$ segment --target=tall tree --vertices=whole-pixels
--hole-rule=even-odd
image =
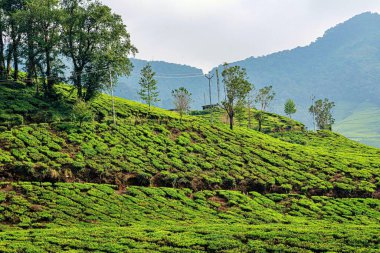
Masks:
[[[180,115],[180,122],[182,122],[183,115],[189,111],[190,110],[191,96],[192,95],[186,88],[182,87],[178,88],[180,89],[176,89],[172,91],[172,95],[174,100],[174,104],[176,109]]]
[[[17,80],[19,76],[20,50],[20,45],[22,34],[20,30],[20,24],[15,16],[16,12],[22,10],[25,6],[25,0],[0,0],[0,7],[3,11],[6,18],[4,23],[7,27],[9,39],[7,54],[7,66],[6,75],[9,79],[11,67],[10,65],[13,58],[13,79]]]
[[[262,111],[266,111],[270,104],[273,100],[275,97],[275,93],[272,88],[272,86],[267,86],[260,89],[256,97],[256,103],[259,103],[261,112]]]
[[[315,115],[316,120],[318,128],[322,130],[331,130],[335,120],[332,115],[332,110],[335,106],[335,103],[330,101],[326,98],[324,100],[320,99],[316,101],[315,102],[309,109],[310,113]]]
[[[0,79],[4,79],[6,78],[5,71],[5,55],[4,57],[5,50],[5,46],[4,42],[6,29],[6,21],[5,14],[3,10],[4,9],[0,9]],[[0,3],[1,5],[1,1]]]
[[[129,75],[132,68],[132,65],[128,58],[129,54],[134,54],[138,51],[131,43],[129,34],[120,16],[112,13],[111,9],[97,1],[87,0],[62,0],[62,5],[64,12],[64,16],[62,30],[63,54],[72,60],[73,68],[73,72],[72,79],[78,93],[78,97],[87,100],[93,98],[88,94],[96,94],[96,92],[91,90],[84,90],[83,78],[87,78],[94,74],[100,74],[105,68],[112,69],[112,74],[114,78],[120,75]],[[97,85],[90,86],[97,89],[103,89],[106,84],[97,83]],[[91,80],[98,82],[101,78]]]
[[[45,95],[51,97],[53,94],[53,84],[59,80],[57,80],[61,65],[59,60],[60,44],[60,26],[62,13],[59,7],[59,0],[27,0],[24,10],[18,12],[17,15],[22,28],[21,30],[25,35],[25,41],[28,76],[28,82],[30,83],[37,74],[37,69],[40,70],[42,77],[44,77],[43,84]]]
[[[32,86],[37,75],[37,60],[38,51],[37,43],[35,38],[37,34],[38,29],[36,21],[36,16],[27,7],[25,10],[20,11],[16,14],[18,22],[20,23],[20,30],[24,35],[24,42],[22,45],[22,51],[24,52],[23,56],[26,60],[27,75],[26,84]],[[38,94],[38,86],[36,92]]]
[[[248,80],[247,74],[245,69],[238,66],[228,67],[225,63],[225,67],[222,73],[224,86],[225,87],[226,97],[222,104],[228,115],[230,123],[230,129],[233,129],[234,122],[234,118],[237,106],[243,103],[245,99],[249,92],[253,89],[253,85]]]
[[[291,118],[292,118],[292,114],[296,113],[297,111],[296,106],[293,100],[292,99],[288,99],[285,104],[284,106],[284,110],[285,114],[289,116]]]
[[[141,71],[141,75],[139,83],[141,88],[137,95],[139,95],[141,99],[147,103],[149,107],[149,112],[151,108],[151,104],[160,101],[158,97],[159,94],[157,90],[157,81],[154,79],[155,73],[152,69],[151,65],[148,63]]]

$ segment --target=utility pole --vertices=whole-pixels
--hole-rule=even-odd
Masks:
[[[217,86],[217,91],[218,101],[218,105],[220,105],[220,85],[219,74],[219,70],[217,66],[216,70]]]
[[[253,102],[253,100],[251,96],[251,94],[248,94],[247,100],[248,110],[248,127],[250,130],[251,126],[251,106]]]
[[[115,109],[114,94],[113,87],[113,83],[111,71],[111,68],[109,68],[109,72],[110,84],[111,90],[112,104],[113,118],[113,122],[116,126],[116,120]]]
[[[315,104],[314,106],[315,97],[313,94],[311,98],[312,102],[313,110],[312,109],[313,120],[314,132],[316,131],[315,112]]]
[[[212,125],[213,123],[213,110],[212,105],[211,90],[211,81],[214,76],[213,74],[212,76],[210,72],[209,74],[204,76],[208,79],[209,83],[209,92],[210,108],[211,111],[210,116],[210,121]]]

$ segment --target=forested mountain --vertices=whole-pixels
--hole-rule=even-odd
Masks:
[[[293,98],[298,105],[298,112],[295,117],[311,126],[311,118],[308,113],[308,108],[311,104],[312,94],[318,98],[327,97],[336,102],[335,116],[338,121],[335,129],[351,137],[364,137],[361,141],[379,145],[380,137],[376,140],[371,137],[380,135],[380,121],[369,121],[369,119],[380,116],[379,105],[380,85],[380,36],[380,14],[364,13],[353,18],[328,30],[324,35],[308,46],[280,52],[268,56],[256,58],[252,57],[242,61],[234,63],[246,68],[251,79],[258,87],[271,84],[277,92],[277,100],[273,110],[280,113],[287,98]],[[360,133],[360,128],[366,128],[366,131]]]
[[[334,114],[337,121],[334,129],[354,139],[373,145],[380,146],[380,119],[380,99],[380,14],[364,13],[354,17],[349,20],[330,29],[323,36],[307,46],[284,51],[261,57],[252,57],[230,64],[243,66],[247,70],[250,81],[254,83],[257,89],[267,85],[272,85],[277,94],[271,110],[276,113],[283,113],[283,106],[287,98],[294,99],[299,110],[294,117],[312,128],[312,119],[308,111],[312,95],[321,98],[326,97],[336,102]],[[194,101],[193,108],[199,108],[204,102],[204,94],[208,94],[208,81],[203,77],[196,77],[182,78],[187,74],[193,75],[201,72],[201,70],[185,66],[160,62],[152,62],[153,68],[159,74],[164,73],[166,78],[158,78],[158,86],[161,93],[162,103],[158,105],[167,108],[171,108],[169,93],[173,87],[186,86],[193,94]],[[133,60],[135,68],[131,78],[120,80],[117,94],[132,99],[138,99],[137,95],[139,71],[146,62],[139,60]],[[216,102],[216,86],[214,77],[213,84],[213,101]]]
[[[158,82],[158,90],[160,94],[160,101],[155,105],[168,109],[173,108],[173,105],[171,95],[171,91],[176,88],[184,86],[193,94],[194,99],[192,108],[198,108],[203,100],[199,100],[203,95],[202,90],[206,87],[206,83],[204,79],[202,70],[197,68],[184,65],[169,63],[162,61],[152,61],[150,63],[153,69],[156,73],[156,78]],[[123,77],[119,79],[118,84],[115,89],[116,95],[122,97],[139,101],[138,91],[140,87],[139,86],[140,71],[148,62],[143,60],[131,59],[134,66],[133,72],[130,77]]]

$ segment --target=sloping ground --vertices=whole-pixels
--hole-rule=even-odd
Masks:
[[[380,106],[375,104],[367,103],[362,103],[356,107],[345,117],[337,122],[334,126],[334,130],[354,140],[362,142],[373,146],[380,147]]]
[[[286,193],[295,193],[347,197],[379,197],[380,150],[358,144],[339,135],[327,133],[311,134],[304,132],[296,134],[301,141],[283,140],[252,130],[238,127],[232,132],[223,124],[210,125],[207,121],[194,117],[186,117],[183,123],[179,123],[178,114],[155,108],[149,113],[146,106],[121,99],[116,99],[118,126],[109,124],[111,103],[110,97],[103,95],[92,103],[98,122],[89,123],[80,128],[77,123],[65,122],[57,122],[46,124],[30,124],[11,128],[0,133],[0,178],[5,180],[62,181],[77,181],[118,184],[122,187],[128,185],[151,186],[182,187],[190,188],[194,190],[235,189],[246,192],[250,191]],[[69,120],[68,112],[60,109],[68,107],[75,97],[69,95],[69,86],[61,86],[62,99],[58,107],[51,104],[42,110]],[[2,88],[3,94],[15,97],[32,91],[28,89],[19,89]],[[33,115],[32,107],[25,105],[24,110],[20,115]],[[23,103],[31,103],[27,96]],[[278,133],[286,135],[295,133]],[[11,111],[5,111],[10,115]]]
[[[379,190],[380,151],[363,146],[350,149],[326,149],[320,146],[314,147],[288,143],[250,130],[238,129],[233,132],[224,127],[210,127],[204,124],[168,122],[166,126],[154,123],[138,125],[109,126],[105,124],[90,124],[80,128],[73,124],[41,125],[33,125],[18,127],[0,134],[0,164],[1,168],[0,175],[3,179],[26,180],[38,180],[81,181],[105,183],[120,183],[127,185],[186,187],[196,190],[209,189],[239,189],[243,191],[276,192],[289,192],[306,193],[312,195],[356,196],[370,196]]]
[[[30,88],[20,83],[2,83],[0,86],[0,129],[5,130],[6,126],[9,128],[23,124],[38,123],[67,122],[72,120],[72,107],[76,100],[76,95],[72,86],[64,85],[57,85],[56,88],[59,100],[55,101],[46,101],[42,96],[36,96],[33,88]],[[146,117],[148,111],[148,107],[139,103],[119,98],[115,98],[116,104],[115,104],[117,116],[124,119],[139,120]],[[101,95],[91,103],[95,116],[95,120],[106,122],[112,120],[112,106],[110,98],[105,95]],[[152,108],[149,114],[151,119],[178,119],[178,114],[158,108]]]
[[[187,116],[180,124],[178,114],[155,108],[149,112],[147,106],[116,98],[117,125],[112,124],[111,99],[104,94],[91,103],[96,119],[82,126],[72,121],[71,110],[75,97],[69,86],[59,85],[60,101],[48,102],[33,95],[33,90],[18,84],[0,85],[0,180],[14,183],[0,183],[0,252],[306,252],[380,252],[380,204],[379,200],[380,174],[380,150],[362,145],[330,132],[290,132],[282,131],[269,135],[238,126],[233,132],[220,122],[210,126],[208,119]],[[268,113],[267,123],[281,122],[285,127],[293,122]],[[108,183],[118,185],[79,183],[78,182]],[[16,183],[16,181],[38,181],[34,183]],[[269,123],[266,128],[274,130]]]
[[[281,132],[286,131],[302,131],[306,128],[302,123],[286,117],[268,112],[262,112],[262,127],[261,131],[265,133]],[[220,108],[214,108],[212,112],[212,116],[210,110],[200,111],[194,111],[190,113],[207,121],[219,122],[220,123],[229,124],[228,116],[224,110]],[[234,121],[236,126],[245,127],[256,130],[260,129],[259,128],[259,122],[255,119],[254,115],[259,111],[253,108],[248,111],[247,109],[240,113],[242,117],[235,117]],[[248,116],[250,113],[250,125],[249,123]]]
[[[187,189],[130,187],[124,192],[118,192],[115,186],[103,185],[60,183],[55,185],[34,183],[7,184],[2,183],[0,193],[0,252],[59,252],[63,251],[78,252],[94,251],[103,252],[250,252],[258,251],[307,252],[378,252],[380,233],[380,201],[375,199],[337,199],[326,197],[314,197],[310,198],[300,195],[272,194],[264,195],[252,191],[247,195],[233,191],[209,191],[193,192]]]

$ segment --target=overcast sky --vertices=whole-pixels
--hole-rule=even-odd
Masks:
[[[109,5],[114,11],[122,16],[131,35],[132,41],[139,51],[136,58],[148,60],[163,60],[175,63],[185,64],[201,68],[206,71],[224,62],[231,62],[244,59],[253,56],[259,56],[282,50],[306,45],[323,35],[324,31],[331,27],[348,19],[353,16],[367,11],[380,12],[380,0],[103,0],[104,4]]]

